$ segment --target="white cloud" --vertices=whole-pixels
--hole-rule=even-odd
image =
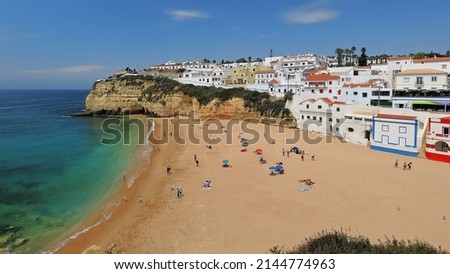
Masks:
[[[168,12],[171,19],[177,21],[183,21],[197,19],[207,18],[209,16],[204,13],[200,11],[194,10],[172,10]]]
[[[336,18],[340,15],[340,12],[324,6],[324,2],[319,2],[314,4],[304,5],[285,13],[283,16],[286,21],[290,23],[311,24],[326,21],[332,20]]]
[[[90,72],[98,70],[102,68],[101,66],[97,65],[82,65],[78,66],[73,66],[57,68],[50,68],[46,69],[44,68],[36,70],[29,70],[25,71],[25,73],[38,74],[68,74],[79,73]]]

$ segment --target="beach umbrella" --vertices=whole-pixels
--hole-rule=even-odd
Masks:
[[[224,164],[228,164],[229,160],[226,160],[226,159],[221,162]]]
[[[284,167],[281,165],[279,165],[275,167],[277,171],[278,170],[284,170]]]
[[[269,170],[273,171],[277,170],[277,168],[273,166],[271,166],[270,165]]]
[[[264,151],[260,148],[256,149],[257,152],[261,152]]]

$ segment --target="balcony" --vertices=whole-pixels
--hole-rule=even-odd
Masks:
[[[450,90],[393,90],[393,97],[428,97],[426,98],[434,97],[439,98],[446,97],[450,97]]]

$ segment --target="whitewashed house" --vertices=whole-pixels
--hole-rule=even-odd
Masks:
[[[371,149],[415,157],[418,155],[421,145],[418,134],[419,130],[419,120],[417,116],[413,115],[404,115],[396,114],[378,113],[373,119],[372,132]]]
[[[298,127],[309,132],[316,132],[322,134],[328,134],[333,132],[334,123],[333,118],[333,112],[332,108],[335,103],[337,105],[342,104],[345,102],[335,101],[325,97],[317,99],[310,99],[300,102],[298,106],[293,106],[296,108],[295,112],[299,114],[298,121]]]
[[[432,90],[448,89],[447,73],[445,71],[427,68],[423,68],[421,69],[407,69],[394,74],[394,88],[401,90],[415,90],[417,89]]]

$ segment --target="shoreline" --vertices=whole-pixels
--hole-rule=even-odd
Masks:
[[[126,179],[120,179],[115,182],[115,187],[108,196],[104,198],[104,201],[90,212],[88,212],[84,218],[73,227],[73,232],[66,237],[62,237],[63,240],[59,241],[55,244],[48,246],[45,253],[65,253],[64,250],[78,250],[78,247],[72,247],[73,242],[78,242],[79,238],[83,238],[85,234],[92,233],[90,232],[105,223],[109,221],[119,208],[124,206],[125,200],[125,196],[127,201],[131,198],[137,198],[132,190],[137,182],[139,177],[149,168],[151,159],[153,153],[151,145],[143,149],[137,145],[136,149],[133,153],[133,157],[131,165],[124,175]],[[142,161],[142,156],[138,156],[137,153],[147,153],[147,155],[143,155],[148,158],[143,160],[147,162],[137,164],[137,161]],[[148,117],[140,115],[134,115],[130,118],[139,119],[147,119]],[[147,127],[147,139],[153,129],[154,131],[155,123],[150,132]],[[71,252],[68,253],[81,253],[76,251]],[[144,149],[150,149],[150,151],[144,151]],[[130,178],[132,181],[130,184]]]
[[[241,128],[232,131],[232,144],[218,143],[208,150],[203,139],[200,145],[189,144],[185,145],[172,143],[154,146],[148,169],[144,171],[126,195],[130,200],[126,203],[121,203],[110,219],[72,241],[56,253],[102,253],[112,246],[124,253],[161,253],[165,254],[196,253],[266,253],[276,245],[290,247],[301,243],[305,238],[324,230],[347,229],[353,233],[367,236],[372,242],[392,235],[401,240],[423,240],[435,246],[450,250],[450,242],[445,235],[450,227],[450,223],[441,219],[450,213],[447,198],[450,194],[450,186],[445,183],[449,165],[420,158],[413,158],[375,151],[358,145],[340,143],[334,137],[331,143],[309,144],[300,139],[298,146],[307,152],[306,160],[302,162],[298,155],[281,156],[281,149],[289,147],[281,141],[294,134],[295,130],[285,128],[283,132],[275,132],[276,145],[261,141],[254,145],[250,145],[247,152],[241,152],[238,136]],[[286,174],[269,177],[268,167],[278,161],[284,161]],[[393,162],[414,161],[413,169],[409,172],[393,168]],[[269,164],[261,165],[253,152],[257,147],[263,149]],[[306,186],[297,180],[310,178],[317,183],[305,193],[299,191]],[[182,185],[185,194],[181,199],[177,199],[172,189]],[[160,120],[155,119],[155,137],[161,137]],[[212,189],[201,189],[204,179],[212,179]],[[229,159],[233,168],[221,168],[222,159]],[[165,167],[170,164],[174,172],[169,177],[165,172]],[[262,134],[263,124],[249,126]],[[200,158],[200,164],[197,168],[192,158],[195,153]],[[202,134],[202,125],[196,125],[196,133]],[[140,194],[144,197],[143,204],[137,201]],[[212,136],[223,137],[223,133],[217,133]],[[311,133],[311,137],[326,137]],[[312,153],[317,157],[311,161]],[[186,135],[186,128],[180,131]]]

